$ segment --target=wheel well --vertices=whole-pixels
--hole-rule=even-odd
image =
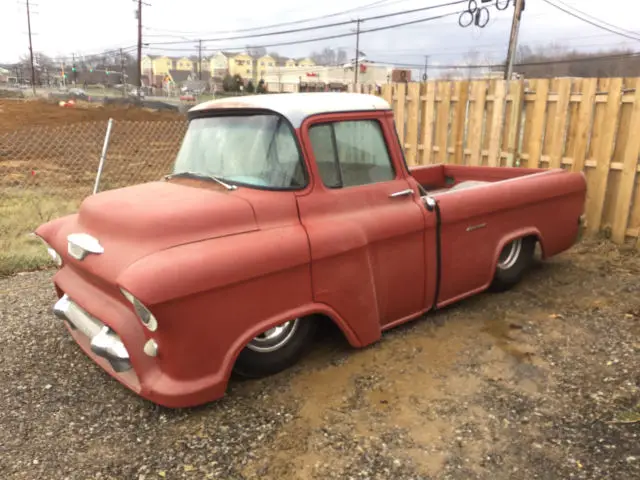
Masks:
[[[350,336],[347,332],[345,332],[341,324],[329,315],[322,313],[315,313],[304,316],[303,319],[306,319],[319,322],[321,325],[321,329],[325,329],[328,331],[332,330],[339,333],[340,336],[348,343],[352,346],[357,346],[357,345]]]
[[[539,235],[537,234],[532,234],[524,235],[523,239],[530,239],[534,240],[535,244],[534,245],[534,252],[536,246],[539,245],[540,247],[542,257],[544,258],[544,249],[542,241]]]

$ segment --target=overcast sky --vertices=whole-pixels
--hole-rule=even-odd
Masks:
[[[196,43],[159,46],[152,43],[202,38],[211,39],[305,27],[447,3],[447,0],[325,0],[321,2],[303,2],[291,0],[271,0],[267,2],[255,0],[229,1],[194,0],[145,0],[152,5],[143,7],[144,42],[151,43],[142,53],[179,55],[183,53],[196,54]],[[137,38],[136,2],[132,0],[34,0],[37,6],[32,7],[33,48],[50,56],[66,56],[95,53],[108,49],[134,46]],[[360,38],[360,49],[372,60],[422,65],[426,54],[432,66],[463,61],[465,53],[474,48],[484,57],[499,61],[504,60],[513,10],[510,6],[506,11],[490,10],[490,22],[483,30],[476,27],[461,28],[455,16],[388,30],[362,34]],[[640,51],[639,41],[612,34],[571,17],[540,0],[527,0],[520,35],[520,45],[540,46],[553,41],[581,50],[595,50],[613,47],[624,47]],[[9,63],[28,53],[28,42],[25,0],[0,0],[0,16],[2,23],[0,30],[0,61]],[[636,0],[550,0],[557,4],[573,6],[592,16],[621,28],[640,32],[640,3]],[[261,45],[305,40],[309,38],[347,33],[355,29],[355,24],[291,34],[230,41],[204,42],[206,49],[242,47],[248,44]],[[327,46],[347,48],[351,58],[355,51],[355,36],[324,41],[269,48],[286,56],[303,56]],[[459,11],[465,6],[455,6],[363,22],[363,30]],[[304,23],[248,32],[251,28],[309,19],[324,17]],[[326,17],[347,10],[351,12]]]

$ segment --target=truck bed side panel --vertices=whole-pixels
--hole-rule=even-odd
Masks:
[[[487,288],[492,280],[500,250],[511,240],[520,236],[533,235],[539,237],[545,258],[561,252],[573,245],[578,234],[579,218],[583,211],[586,191],[584,175],[559,171],[546,171],[538,174],[482,186],[433,195],[439,201],[442,217],[441,236],[442,248],[441,254],[442,268],[441,286],[438,305],[441,306]]]

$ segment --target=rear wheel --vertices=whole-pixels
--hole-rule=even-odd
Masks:
[[[533,260],[537,240],[534,236],[515,239],[507,244],[500,253],[492,283],[490,287],[491,291],[504,291],[511,288],[520,282],[526,271],[530,266]]]
[[[234,366],[234,372],[242,376],[256,378],[275,374],[293,365],[306,353],[316,331],[316,322],[311,318],[297,318],[269,329],[255,337],[247,344],[238,357]]]

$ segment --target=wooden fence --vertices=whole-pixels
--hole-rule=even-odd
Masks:
[[[585,172],[588,188],[585,210],[588,234],[603,232],[617,243],[636,242],[640,248],[640,168],[638,161],[640,150],[640,78],[557,78],[506,81],[496,80],[449,81],[384,85],[380,94],[393,106],[398,132],[409,165],[440,163],[474,165],[558,168]]]

